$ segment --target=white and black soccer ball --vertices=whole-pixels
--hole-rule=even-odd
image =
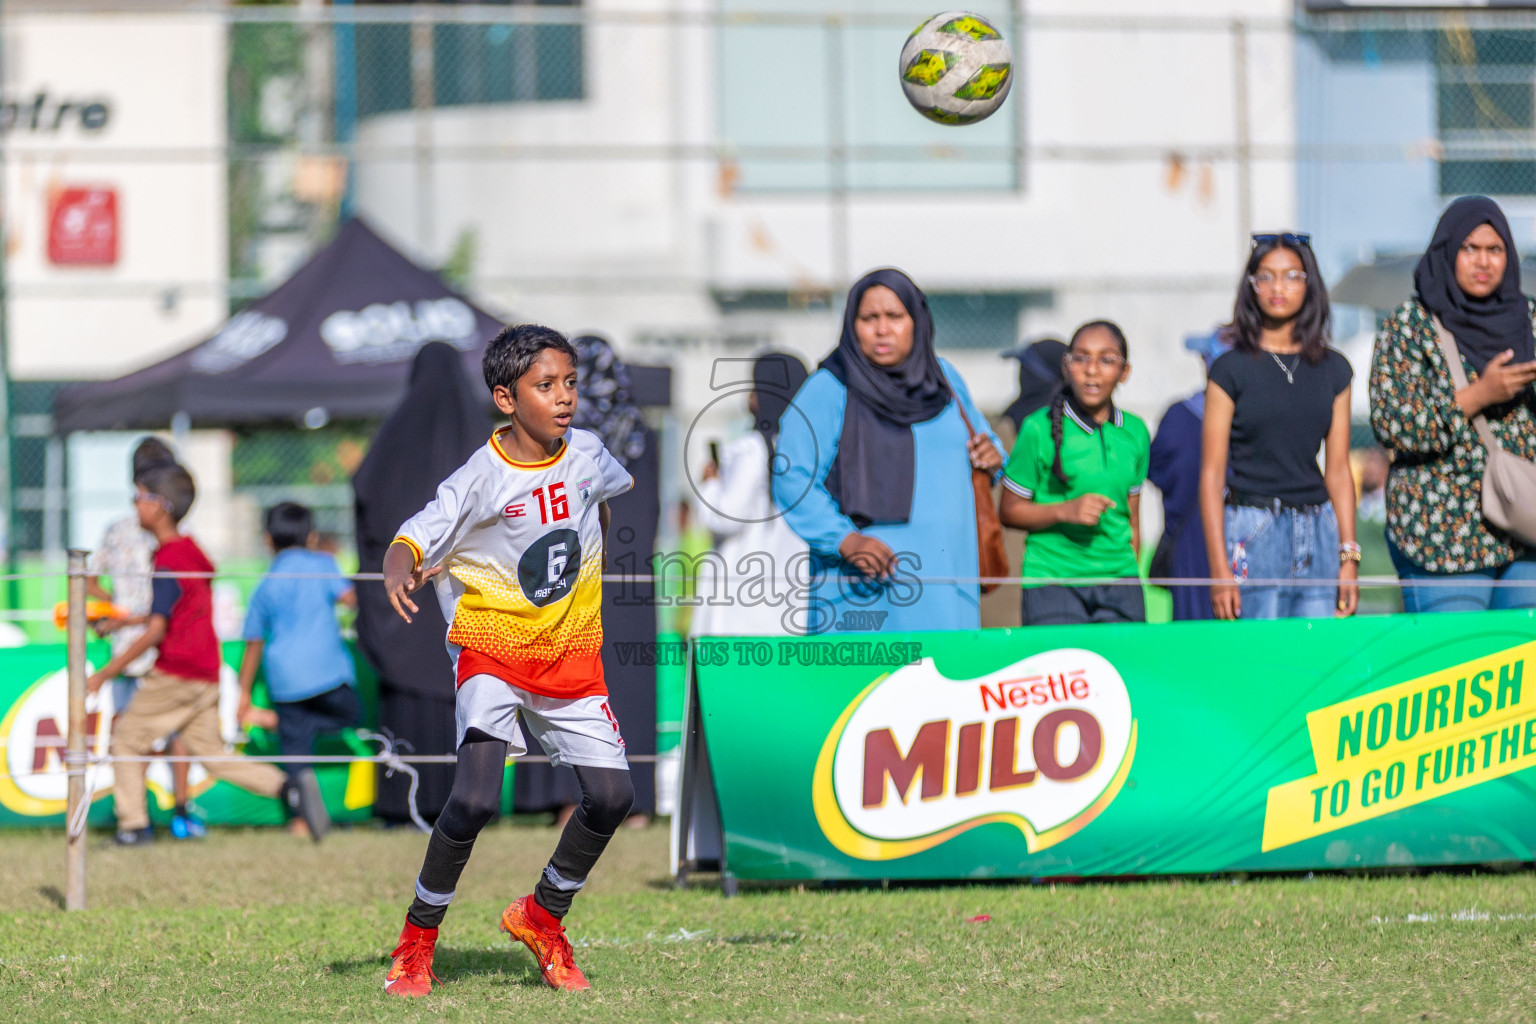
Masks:
[[[1010,45],[992,24],[977,14],[950,10],[925,20],[908,38],[901,52],[899,72],[904,93],[914,108],[933,121],[951,126],[978,122],[996,111],[1008,95],[1012,81],[1012,58]]]

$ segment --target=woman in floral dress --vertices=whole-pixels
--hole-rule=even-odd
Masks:
[[[1521,293],[1518,258],[1505,215],[1491,199],[1475,196],[1458,199],[1445,210],[1415,271],[1416,294],[1385,322],[1376,340],[1369,383],[1372,427],[1381,444],[1394,454],[1386,494],[1388,543],[1398,575],[1405,582],[1404,607],[1409,613],[1536,607],[1536,552],[1489,525],[1482,516],[1480,490],[1487,455],[1469,418],[1483,414],[1502,448],[1523,459],[1536,460],[1536,418],[1533,413],[1536,347],[1533,343],[1536,303]],[[1454,338],[1470,385],[1456,391],[1437,338],[1434,316]],[[1414,587],[1413,581],[1433,581],[1433,585]]]

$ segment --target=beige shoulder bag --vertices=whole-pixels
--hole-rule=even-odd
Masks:
[[[1482,514],[1489,524],[1529,545],[1536,545],[1536,465],[1507,452],[1498,444],[1485,417],[1480,413],[1470,419],[1486,451],[1486,464],[1481,487]],[[1455,341],[1436,316],[1433,320],[1439,342],[1456,390],[1465,389],[1469,383]]]

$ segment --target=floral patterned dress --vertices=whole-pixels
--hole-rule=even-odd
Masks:
[[[1491,527],[1482,518],[1480,493],[1486,453],[1472,425],[1456,405],[1453,384],[1429,312],[1416,300],[1408,300],[1383,324],[1375,343],[1369,380],[1370,422],[1378,441],[1394,455],[1387,487],[1387,536],[1412,561],[1432,573],[1463,573],[1500,568],[1528,553],[1523,545]],[[1502,448],[1519,457],[1536,462],[1536,422],[1530,390],[1518,399],[1483,411]],[[1478,377],[1462,357],[1469,382]],[[1535,325],[1536,301],[1528,298]]]

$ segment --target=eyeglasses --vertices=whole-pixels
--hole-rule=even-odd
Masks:
[[[1294,246],[1305,246],[1310,247],[1311,234],[1285,233],[1256,233],[1251,235],[1251,247],[1256,248],[1262,244],[1278,244],[1282,242]]]
[[[1125,359],[1117,355],[1100,355],[1096,361],[1099,367],[1107,372],[1115,372],[1125,365]],[[1067,357],[1070,364],[1079,369],[1085,369],[1095,362],[1095,357],[1081,353],[1071,353]]]
[[[169,501],[162,497],[146,491],[141,490],[135,493],[132,500],[135,504],[142,502],[156,505],[167,511],[171,511],[171,505]]]
[[[1279,275],[1275,274],[1269,271],[1261,271],[1248,277],[1253,288],[1263,288],[1273,287],[1278,284],[1288,288],[1304,284],[1307,279],[1306,272],[1299,270],[1289,270]]]

